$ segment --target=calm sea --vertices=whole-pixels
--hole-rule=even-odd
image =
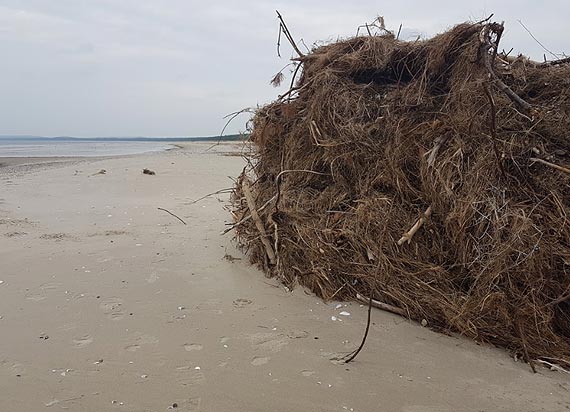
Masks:
[[[159,142],[122,142],[118,141],[108,142],[94,141],[88,142],[66,142],[58,141],[54,142],[44,141],[32,141],[4,140],[0,139],[0,157],[72,157],[95,156],[109,156],[135,154],[161,151],[169,149],[173,147],[171,144]]]

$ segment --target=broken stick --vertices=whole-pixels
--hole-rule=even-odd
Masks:
[[[408,232],[404,233],[400,239],[398,240],[397,245],[401,246],[402,244],[406,242],[410,243],[413,236],[421,227],[427,219],[428,219],[432,212],[432,206],[429,206],[424,213],[416,222]]]
[[[570,169],[558,165],[539,158],[530,158],[531,161],[541,163],[557,170],[570,174]]]
[[[260,234],[260,238],[264,246],[271,265],[274,265],[276,261],[276,257],[270,242],[266,233],[264,225],[257,211],[254,198],[250,188],[249,181],[244,177],[242,184],[242,188],[251,214],[251,218],[252,218]]]
[[[407,317],[408,316],[405,310],[376,300],[372,299],[371,304],[373,307],[386,311],[405,317]],[[357,300],[361,301],[363,303],[368,303],[368,298],[365,297],[359,294],[356,295]]]

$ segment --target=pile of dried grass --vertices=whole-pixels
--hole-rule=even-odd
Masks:
[[[354,299],[358,292],[404,310],[412,320],[426,319],[430,326],[505,347],[529,360],[542,359],[570,366],[570,170],[562,166],[570,163],[570,64],[564,61],[537,64],[523,57],[511,58],[496,52],[503,25],[488,22],[460,25],[427,41],[402,42],[391,34],[357,37],[322,46],[295,60],[303,68],[298,83],[283,97],[256,112],[251,137],[254,147],[249,169],[240,176],[232,199],[238,240],[247,251],[252,262],[289,285],[302,284],[325,299]]]

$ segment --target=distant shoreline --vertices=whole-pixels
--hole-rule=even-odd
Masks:
[[[0,135],[0,142],[5,141],[32,142],[162,142],[166,143],[177,142],[197,142],[220,141],[240,141],[247,138],[247,134],[235,134],[231,135],[198,137],[85,137],[85,138],[69,136],[62,136],[52,137],[25,135]]]

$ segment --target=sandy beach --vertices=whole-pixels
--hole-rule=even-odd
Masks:
[[[232,234],[220,235],[232,217],[225,208],[228,194],[212,196],[193,204],[193,200],[217,190],[230,187],[245,163],[241,157],[225,155],[237,147],[221,145],[208,152],[209,144],[192,143],[173,151],[99,159],[18,160],[0,159],[0,305],[0,411],[163,411],[170,410],[219,412],[230,411],[367,411],[570,411],[570,375],[540,367],[535,375],[525,363],[515,362],[506,351],[435,332],[400,317],[374,309],[372,313],[372,326],[365,348],[355,361],[345,366],[330,359],[355,349],[365,329],[367,308],[357,303],[324,302],[299,288],[291,292],[253,267],[231,241]],[[186,225],[158,208],[165,208],[185,220]],[[141,174],[144,167],[157,172],[155,176]]]

